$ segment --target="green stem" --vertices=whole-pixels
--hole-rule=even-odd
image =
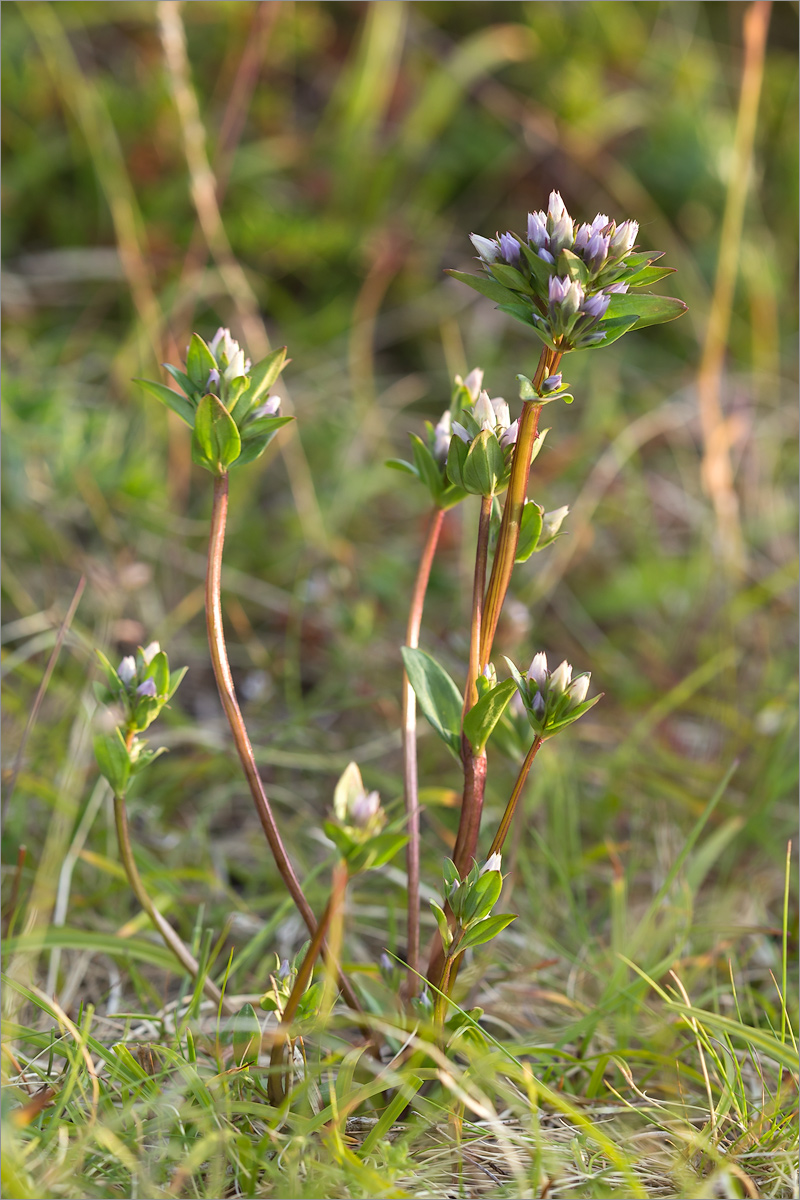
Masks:
[[[256,765],[252,748],[236,696],[225,643],[221,604],[221,574],[228,505],[228,475],[215,476],[213,503],[210,527],[205,599],[208,637],[211,661],[222,705],[229,722],[234,740],[260,821],[280,874],[312,937],[317,933],[317,923],[283,844]],[[349,980],[340,971],[339,984],[349,1006],[356,1011],[361,1011],[361,1006]]]
[[[198,963],[164,917],[157,910],[146,890],[139,874],[134,858],[126,810],[125,797],[114,794],[115,820],[121,857],[130,886],[139,903],[183,969],[197,982],[200,970]],[[237,1009],[223,995],[207,974],[203,980],[203,990],[215,1005],[221,1005],[226,1015],[232,1015]]]
[[[528,485],[533,447],[537,433],[542,404],[536,401],[526,401],[523,406],[505,505],[484,608],[480,647],[480,671],[490,660],[495,633],[512,574],[519,537],[520,523]],[[546,378],[555,372],[561,357],[560,353],[544,347],[532,383],[537,392]]]
[[[416,705],[414,692],[404,670],[402,691],[404,791],[407,820],[408,841],[406,850],[408,899],[406,960],[408,967],[405,993],[411,998],[418,992],[420,921],[419,906],[420,862],[419,803],[416,735]],[[444,518],[444,510],[436,507],[432,514],[414,585],[406,634],[406,645],[414,649],[418,646],[423,607],[433,561]]]
[[[439,990],[435,995],[433,1014],[434,1025],[439,1029],[443,1027],[449,1005],[450,992],[452,987],[451,972],[454,960],[454,956],[450,952],[444,961],[441,978],[438,986]]]
[[[509,830],[517,804],[528,775],[530,768],[537,753],[543,743],[543,739],[537,736],[531,746],[522,765],[506,808],[496,834],[489,851],[488,857],[495,853],[501,852]]]
[[[300,1002],[308,987],[316,961],[324,945],[324,941],[335,912],[341,911],[348,877],[347,865],[341,862],[335,868],[331,895],[315,931],[294,983],[281,1017],[281,1022],[271,1054],[270,1064],[273,1069],[268,1082],[268,1090],[271,1102],[278,1107],[285,1100],[286,1091],[283,1068],[285,1061],[285,1052],[289,1038],[288,1030],[296,1014]]]

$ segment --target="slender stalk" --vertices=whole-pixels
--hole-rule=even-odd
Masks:
[[[443,1027],[449,1004],[449,998],[452,985],[451,980],[451,971],[454,961],[454,957],[448,954],[444,962],[441,979],[438,985],[439,992],[435,995],[433,1013],[433,1022],[439,1028]]]
[[[268,1082],[268,1090],[272,1104],[280,1105],[285,1098],[286,1091],[282,1076],[282,1070],[285,1060],[284,1054],[288,1040],[288,1030],[296,1014],[300,1002],[310,982],[315,963],[322,949],[325,937],[335,914],[341,911],[348,875],[346,863],[340,862],[335,868],[331,895],[300,967],[282,1015],[277,1037],[272,1049],[270,1063],[273,1069]]]
[[[138,901],[165,942],[185,971],[196,981],[200,970],[197,962],[168,922],[157,910],[145,888],[138,871],[133,854],[124,796],[114,794],[115,820],[122,862],[130,885]],[[226,1015],[232,1015],[237,1009],[223,995],[207,974],[203,980],[203,990],[214,1003],[221,1006]]]
[[[407,978],[405,991],[410,999],[418,990],[419,954],[419,886],[420,882],[419,807],[416,735],[416,705],[414,693],[404,670],[402,690],[404,793],[407,816],[408,841],[406,851],[408,886]],[[423,607],[433,561],[444,518],[444,510],[436,507],[431,516],[413,590],[406,634],[406,645],[414,649],[418,646]]]
[[[484,668],[490,658],[495,633],[512,574],[519,536],[521,516],[527,491],[533,446],[537,435],[541,404],[535,401],[526,401],[523,406],[507,495],[484,608],[480,644],[480,671]],[[556,370],[562,354],[545,347],[542,351],[533,382],[534,389],[539,390],[544,380]]]
[[[483,604],[486,580],[490,523],[493,498],[484,496],[481,501],[481,505],[477,541],[473,589],[469,665],[464,697],[463,714],[464,718],[477,701],[477,686],[476,681],[482,670],[480,662],[480,646]]]
[[[215,476],[206,579],[206,614],[209,646],[212,665],[222,705],[229,722],[234,740],[260,821],[280,874],[310,933],[314,937],[317,931],[317,923],[283,844],[256,765],[252,748],[236,696],[226,648],[221,607],[221,573],[228,504],[228,475]],[[340,971],[339,983],[348,1005],[356,1011],[361,1011],[361,1006],[351,984]]]
[[[501,852],[509,830],[514,815],[515,809],[534,759],[543,742],[542,738],[537,736],[531,746],[522,765],[511,795],[496,834],[489,851],[488,857],[495,853]]]

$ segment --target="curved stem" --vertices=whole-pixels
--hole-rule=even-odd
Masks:
[[[145,888],[138,871],[133,854],[124,796],[114,794],[115,820],[122,862],[130,885],[138,901],[165,942],[185,971],[196,980],[199,974],[199,965],[182,941],[162,915],[157,910]],[[231,1015],[237,1010],[220,991],[207,975],[203,981],[203,989],[208,997],[217,1005],[221,1005],[226,1015]]]
[[[317,933],[317,922],[300,884],[282,841],[256,765],[253,752],[236,696],[226,648],[221,607],[221,573],[228,504],[228,473],[214,478],[214,493],[211,519],[205,595],[207,628],[211,661],[222,705],[229,722],[234,740],[260,821],[280,874],[312,937]],[[351,1009],[361,1012],[361,1006],[349,981],[339,972],[339,985]]]
[[[521,416],[504,511],[484,607],[480,648],[480,671],[484,668],[490,658],[495,633],[512,574],[519,537],[520,523],[528,485],[533,447],[537,433],[542,404],[534,400],[525,402]],[[537,392],[545,379],[555,371],[562,356],[557,352],[544,347],[532,383]]]
[[[523,763],[498,829],[489,851],[488,857],[495,853],[501,852],[511,824],[517,804],[528,775],[530,768],[537,753],[543,743],[543,739],[537,736],[530,748]]]
[[[408,841],[406,851],[408,886],[408,913],[406,994],[411,998],[418,991],[419,952],[419,890],[420,878],[419,811],[416,732],[416,705],[414,693],[404,670],[403,675],[402,698],[404,791],[407,820]],[[431,516],[413,590],[406,634],[406,646],[413,648],[418,646],[423,607],[433,561],[444,518],[444,510],[436,507]]]

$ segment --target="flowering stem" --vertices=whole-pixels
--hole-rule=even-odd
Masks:
[[[133,854],[124,795],[114,794],[115,820],[122,862],[133,893],[164,941],[184,970],[196,981],[200,972],[199,965],[171,926],[156,908],[146,890],[139,874]],[[221,992],[206,974],[203,980],[203,989],[207,996],[229,1016],[237,1010]]]
[[[283,1102],[286,1090],[282,1076],[282,1070],[285,1060],[285,1051],[288,1039],[288,1029],[295,1016],[301,999],[309,985],[315,963],[324,945],[324,940],[335,914],[342,909],[349,870],[344,862],[339,862],[334,869],[332,892],[306,952],[281,1017],[281,1022],[271,1054],[270,1063],[273,1070],[268,1082],[268,1091],[272,1103],[277,1106]]]
[[[520,523],[527,490],[533,447],[537,434],[542,404],[536,401],[525,401],[521,415],[507,495],[484,608],[480,645],[480,671],[490,659],[494,636],[512,574],[519,537]],[[536,372],[532,382],[538,392],[545,379],[555,372],[561,357],[560,353],[545,347],[542,351]]]
[[[236,696],[226,648],[221,607],[221,573],[228,504],[228,477],[226,473],[215,477],[206,580],[206,617],[211,661],[222,705],[229,722],[245,775],[265,834],[280,874],[312,937],[317,933],[317,922],[295,873],[282,841],[256,765],[253,752]],[[339,983],[348,1005],[357,1012],[362,1010],[351,984],[340,971]]]
[[[410,999],[418,990],[419,954],[419,887],[420,879],[419,812],[416,733],[416,707],[415,696],[407,675],[404,670],[402,691],[404,792],[407,817],[408,841],[406,851],[408,886],[408,923],[406,960],[408,965],[406,992]],[[406,634],[406,645],[414,649],[418,646],[424,601],[433,560],[444,518],[444,510],[436,507],[432,513],[413,591]]]
[[[444,1023],[449,1003],[450,992],[452,987],[451,974],[454,957],[449,953],[444,962],[441,978],[438,984],[438,993],[434,996],[433,1021],[435,1026],[441,1028]]]
[[[473,589],[469,668],[464,697],[463,719],[477,701],[477,686],[476,681],[482,669],[480,662],[480,646],[483,602],[486,583],[490,522],[493,497],[482,496],[477,541]]]
[[[543,737],[537,736],[534,740],[523,763],[498,829],[489,851],[489,858],[492,854],[501,852],[511,824],[517,804],[528,775],[530,768],[537,753],[543,742]]]

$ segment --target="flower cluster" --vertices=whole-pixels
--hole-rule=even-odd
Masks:
[[[223,474],[232,464],[243,465],[259,457],[280,427],[292,418],[279,416],[280,397],[268,393],[286,364],[286,346],[276,350],[254,366],[227,328],[219,328],[208,344],[195,332],[188,347],[185,371],[170,364],[162,364],[182,390],[183,395],[157,382],[142,379],[135,381],[180,416],[193,430],[193,461],[215,474]]]
[[[506,659],[515,681],[530,724],[539,737],[549,737],[571,724],[597,703],[602,694],[586,701],[591,677],[590,673],[584,671],[573,678],[571,665],[563,660],[551,673],[548,669],[545,652],[539,652],[534,657],[526,674],[522,675],[510,660]]]
[[[325,832],[338,849],[352,874],[382,865],[390,859],[407,841],[406,835],[383,831],[387,819],[377,791],[366,791],[359,768],[355,762],[350,762],[335,787],[333,804],[335,821],[325,821],[323,827]]]
[[[491,497],[506,488],[510,472],[513,448],[517,439],[519,422],[511,419],[509,405],[502,397],[490,398],[489,393],[481,388],[482,372],[479,377],[473,377],[472,381],[479,391],[476,398],[468,388],[471,404],[462,408],[458,420],[451,420],[449,428],[451,434],[446,461],[447,476],[453,485],[467,493]],[[535,450],[540,449],[541,441]]]
[[[99,702],[110,707],[114,714],[116,726],[111,734],[99,733],[94,742],[95,755],[101,772],[108,780],[116,794],[123,795],[131,777],[155,759],[162,751],[146,750],[146,742],[136,736],[148,728],[174,694],[186,672],[186,667],[170,671],[166,653],[162,651],[158,642],[152,642],[146,647],[137,649],[135,655],[126,655],[115,669],[101,650],[96,653],[105,678],[105,684],[95,683],[95,692]]]
[[[454,863],[446,858],[443,869],[445,905],[451,910],[455,926],[450,926],[443,908],[431,900],[431,907],[439,928],[446,951],[451,958],[468,948],[488,942],[516,918],[511,914],[492,915],[492,910],[502,891],[501,856],[496,852],[481,866],[476,862],[462,880]]]
[[[687,308],[681,301],[649,294],[628,296],[629,289],[645,286],[669,274],[671,270],[650,265],[663,255],[661,251],[633,252],[639,223],[627,219],[618,225],[604,213],[598,213],[590,223],[578,224],[570,216],[558,191],[551,192],[547,210],[529,213],[526,238],[508,231],[492,239],[475,234],[470,237],[489,279],[453,271],[449,273],[498,302],[500,308],[532,327],[546,346],[559,352],[608,345],[627,330],[676,318]],[[544,385],[539,394],[547,394]]]

